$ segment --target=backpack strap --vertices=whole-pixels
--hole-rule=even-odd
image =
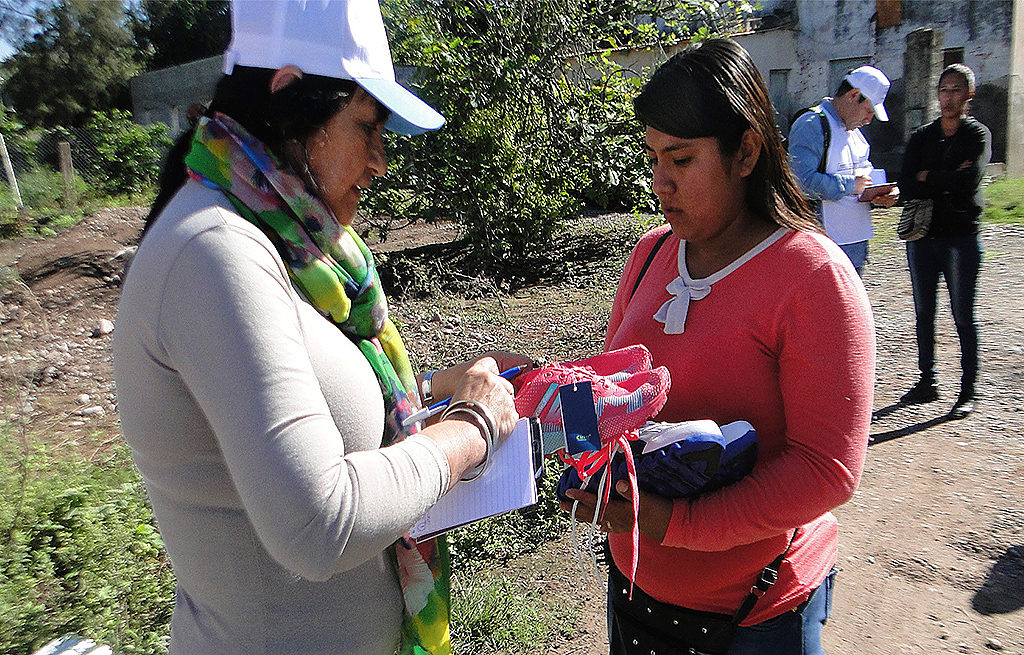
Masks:
[[[631,300],[638,288],[641,281],[648,270],[656,254],[667,239],[672,233],[671,228],[657,240],[648,255],[636,279],[628,299]]]
[[[817,115],[822,126],[823,138],[823,150],[817,171],[823,175],[826,171],[829,150],[831,141],[831,128],[830,123],[821,105],[813,106],[809,110]]]
[[[831,142],[831,125],[821,105],[820,104],[815,106],[803,108],[793,114],[789,124],[791,129],[795,121],[807,113],[813,113],[818,116],[821,125],[823,136],[823,148],[821,157],[818,165],[817,172],[824,174],[826,170],[828,158],[828,153]]]

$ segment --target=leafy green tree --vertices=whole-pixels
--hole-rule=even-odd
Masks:
[[[115,109],[109,112],[94,112],[86,126],[95,145],[97,153],[96,169],[94,178],[103,180],[101,186],[109,193],[140,193],[155,181],[163,155],[173,142],[167,135],[167,126],[161,123],[144,126],[133,123],[129,113]]]
[[[230,39],[230,17],[228,0],[143,0],[132,10],[132,29],[141,52],[149,53],[148,70],[160,69],[220,54],[225,50]]]
[[[92,111],[128,106],[127,81],[139,70],[135,62],[132,36],[126,29],[124,8],[119,0],[61,0],[56,5],[36,10],[34,19],[39,28],[8,61],[10,75],[4,86],[5,96],[16,111],[20,121],[31,126],[78,125],[86,121]]]
[[[607,55],[606,49],[634,45],[664,45],[694,31],[709,34],[707,17],[732,12],[732,3],[695,3],[682,9],[675,0],[470,0],[454,3],[443,0],[389,0],[382,4],[397,61],[416,67],[423,94],[449,121],[441,131],[413,140],[397,140],[392,149],[390,172],[371,195],[370,212],[416,220],[452,219],[463,225],[467,245],[483,269],[510,270],[533,248],[547,242],[565,218],[576,215],[584,203],[613,208],[652,207],[640,128],[632,116],[631,101],[647,72],[622,70]],[[692,27],[685,21],[700,5],[702,14]]]

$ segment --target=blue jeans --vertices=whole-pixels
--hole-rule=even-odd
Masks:
[[[962,377],[961,392],[973,395],[978,372],[978,331],[974,311],[977,281],[982,257],[982,249],[977,235],[929,239],[907,242],[907,257],[913,291],[916,319],[916,335],[918,351],[918,364],[922,379],[935,381],[935,317],[939,274],[943,275],[949,292],[951,309],[960,344]]]
[[[833,589],[836,572],[834,568],[819,587],[815,589],[805,601],[794,609],[761,623],[738,629],[727,655],[824,655],[821,640],[822,628],[831,614]],[[609,641],[613,641],[611,628],[613,619],[610,600],[608,610]],[[619,655],[621,647],[617,651],[617,644],[611,643],[611,655]]]
[[[739,628],[728,655],[824,655],[821,640],[822,628],[831,614],[833,589],[836,571],[832,570],[820,586],[813,591],[806,601],[792,610],[758,624]]]
[[[868,250],[868,241],[863,241],[846,244],[840,244],[839,246],[851,261],[858,275],[863,276],[863,270],[867,260]]]

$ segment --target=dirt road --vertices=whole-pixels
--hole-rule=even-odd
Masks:
[[[958,386],[958,348],[946,301],[940,295],[939,350],[941,401],[913,408],[897,407],[896,400],[915,380],[913,311],[903,249],[887,226],[874,241],[865,280],[875,313],[879,353],[875,405],[878,415],[861,488],[852,502],[836,511],[841,525],[840,573],[826,639],[829,655],[889,655],[903,653],[982,653],[993,651],[1024,655],[1024,294],[1024,228],[991,226],[983,232],[986,256],[980,283],[978,310],[981,333],[980,403],[978,412],[961,422],[944,420]],[[143,209],[103,211],[54,239],[0,243],[0,334],[0,376],[11,393],[5,414],[60,447],[92,453],[117,437],[116,404],[110,370],[109,336],[102,334],[101,321],[114,319],[119,286],[117,253],[137,237]],[[471,299],[445,296],[394,303],[395,315],[412,329],[406,334],[417,364],[437,366],[462,353],[499,347],[565,360],[599,350],[613,287],[626,245],[601,242],[606,231],[599,225],[586,249],[591,260],[567,262],[557,284],[527,288],[510,295],[486,290]],[[586,585],[565,542],[555,542],[508,565],[508,570],[528,580],[549,597],[581,606],[580,632],[538,652],[572,655],[605,652],[603,595],[594,585]],[[392,235],[383,251],[414,247],[430,234],[416,230]],[[891,226],[895,214],[878,211],[878,225]],[[627,221],[627,217],[610,217],[604,222]]]

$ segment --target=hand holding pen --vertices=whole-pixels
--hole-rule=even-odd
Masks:
[[[449,397],[429,406],[421,409],[409,416],[403,420],[403,426],[409,426],[416,422],[428,419],[444,410],[453,399]],[[526,367],[522,366],[514,366],[500,373],[500,376],[506,380],[510,380],[520,373],[524,371]]]

